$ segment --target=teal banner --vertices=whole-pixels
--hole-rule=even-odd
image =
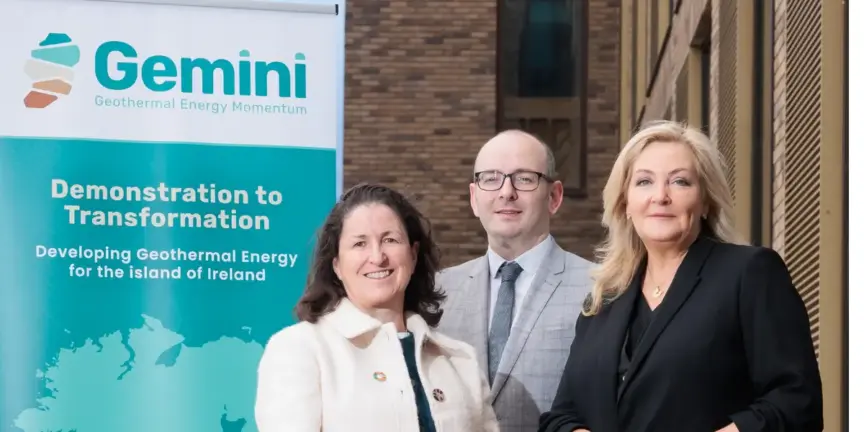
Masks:
[[[254,415],[258,363],[270,335],[296,321],[292,311],[304,288],[318,229],[340,193],[344,19],[337,5],[254,2],[249,8],[221,9],[222,3],[155,4],[142,0],[111,2],[88,0],[0,0],[0,28],[16,36],[0,45],[0,245],[0,432],[257,432]]]
[[[249,431],[243,424],[253,421],[257,361],[270,334],[293,322],[292,309],[304,287],[316,230],[334,202],[336,156],[334,150],[169,144],[122,143],[102,141],[0,138],[0,225],[3,241],[0,258],[3,370],[5,391],[16,389],[13,400],[4,400],[4,414],[14,418],[14,424],[25,431],[77,431]],[[136,423],[147,425],[146,429],[131,428]]]

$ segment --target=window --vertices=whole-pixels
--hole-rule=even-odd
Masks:
[[[710,135],[710,77],[711,41],[709,35],[700,47],[701,54],[700,58],[701,62],[701,70],[700,91],[701,95],[700,99],[701,103],[701,123],[703,127],[703,132]]]
[[[587,10],[585,0],[499,0],[498,59],[498,129],[520,129],[535,134],[554,149],[559,175],[569,196],[580,196],[584,194],[585,178],[585,133],[584,98],[586,75],[585,71],[586,41],[587,30],[584,25]]]

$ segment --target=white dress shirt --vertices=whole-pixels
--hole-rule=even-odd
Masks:
[[[515,283],[514,314],[511,325],[515,324],[519,315],[524,299],[532,284],[544,260],[548,255],[555,242],[550,234],[544,240],[515,259],[522,269]],[[488,325],[491,329],[492,320],[501,283],[501,279],[498,271],[502,264],[508,261],[497,254],[490,248],[487,253],[490,273],[489,320]]]

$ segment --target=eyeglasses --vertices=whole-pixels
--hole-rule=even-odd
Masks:
[[[488,170],[474,173],[474,182],[481,190],[488,191],[496,191],[501,189],[509,176],[511,183],[515,190],[524,191],[534,191],[539,187],[541,178],[543,180],[550,181],[549,177],[541,173],[532,171],[519,171],[509,174],[505,174],[496,170]]]

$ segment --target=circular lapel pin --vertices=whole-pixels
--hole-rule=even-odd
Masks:
[[[382,382],[386,381],[387,377],[386,376],[383,372],[377,372],[373,373],[373,378],[378,381],[381,382]]]
[[[442,390],[435,388],[432,393],[435,400],[439,402],[442,402],[446,399]]]

